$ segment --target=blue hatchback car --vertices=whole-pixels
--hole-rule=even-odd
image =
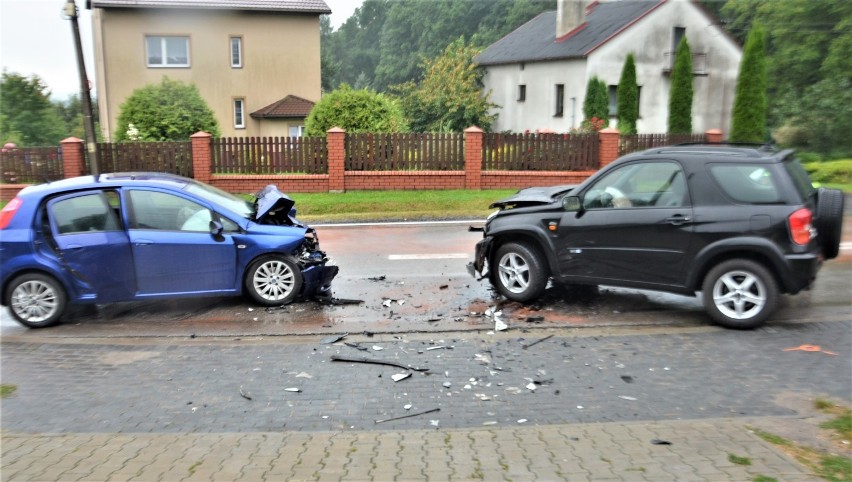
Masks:
[[[45,327],[58,323],[69,304],[85,304],[184,297],[246,295],[260,305],[273,306],[289,303],[297,297],[329,296],[331,283],[339,270],[320,249],[316,231],[295,219],[294,201],[270,185],[251,202],[195,180],[169,174],[136,172],[84,176],[25,188],[0,211],[0,303],[8,307],[16,320],[29,327]]]

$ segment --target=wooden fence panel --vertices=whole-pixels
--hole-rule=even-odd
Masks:
[[[187,141],[177,141],[175,142],[139,142],[117,143],[98,143],[96,149],[99,172],[119,172],[138,171],[170,173],[192,178],[191,142]]]
[[[232,137],[213,140],[213,174],[323,174],[328,172],[327,149],[326,139],[321,137]]]
[[[26,148],[3,149],[0,153],[0,180],[4,183],[21,184],[42,183],[49,180],[55,180],[64,178],[64,172],[60,147],[30,147]]]
[[[516,134],[492,133],[485,135],[483,143],[483,170],[494,171],[498,170],[519,171],[573,171],[596,170],[598,166],[598,156],[599,142],[597,134],[538,134],[532,133]]]
[[[459,133],[356,133],[346,135],[346,170],[355,171],[451,171],[464,169],[464,135]]]
[[[701,143],[705,141],[705,134],[635,134],[631,135],[621,135],[619,142],[619,157],[630,153],[654,148],[687,143]]]

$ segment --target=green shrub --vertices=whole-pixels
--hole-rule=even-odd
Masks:
[[[852,183],[852,159],[833,161],[823,162],[813,162],[805,163],[804,167],[809,174],[812,181],[820,183],[841,184],[847,184]]]

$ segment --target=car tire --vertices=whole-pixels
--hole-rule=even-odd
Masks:
[[[17,277],[10,282],[6,291],[5,298],[12,316],[22,325],[32,328],[42,328],[52,326],[58,323],[66,308],[67,296],[61,284],[53,277],[38,273],[27,273]]]
[[[764,266],[754,261],[743,259],[732,259],[721,263],[709,271],[702,286],[704,306],[711,318],[721,326],[737,329],[751,329],[761,326],[777,308],[779,292],[776,280]]]
[[[814,224],[817,230],[817,234],[819,238],[822,252],[825,259],[833,259],[837,257],[839,253],[839,248],[842,235],[842,229],[844,198],[842,191],[833,189],[820,188],[817,196],[816,219]]]
[[[510,242],[499,247],[496,251],[493,265],[492,282],[500,293],[507,298],[514,301],[525,302],[539,297],[545,290],[549,277],[548,271],[544,263],[544,257],[536,247],[528,243],[520,242]]]
[[[245,286],[248,296],[257,303],[266,306],[278,306],[290,303],[298,296],[301,291],[303,280],[301,271],[293,258],[288,256],[276,255],[260,258],[251,264],[245,276]]]

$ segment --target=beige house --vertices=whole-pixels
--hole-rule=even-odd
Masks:
[[[332,13],[323,0],[91,0],[100,119],[106,140],[114,139],[121,104],[133,91],[148,84],[159,83],[164,76],[195,85],[216,115],[223,136],[299,136],[303,130],[305,118],[321,94],[320,37],[320,15]]]
[[[499,116],[492,128],[496,131],[546,130],[565,133],[579,127],[583,119],[583,106],[588,80],[596,76],[608,85],[610,98],[610,125],[616,126],[617,88],[627,54],[634,53],[639,91],[639,117],[637,127],[639,133],[663,133],[667,131],[668,108],[674,52],[681,38],[688,38],[693,58],[693,132],[700,133],[712,128],[729,132],[737,76],[742,53],[741,48],[721,27],[716,19],[693,0],[629,0],[619,1],[559,0],[557,10],[543,13],[487,48],[475,61],[486,69],[484,81],[485,91],[491,93],[491,101],[500,106],[493,111]]]

